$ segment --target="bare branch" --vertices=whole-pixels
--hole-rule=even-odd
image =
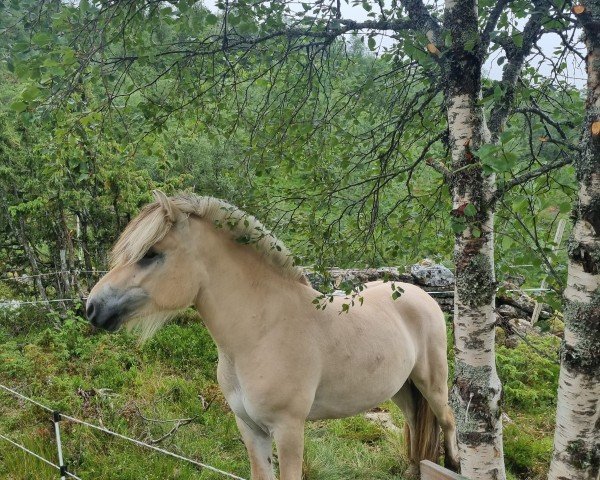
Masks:
[[[528,113],[534,114],[541,118],[545,122],[553,126],[557,131],[563,139],[567,138],[565,133],[559,123],[551,119],[545,112],[538,108],[530,107],[525,108],[518,108],[513,111],[516,113],[521,113],[525,115],[530,114]],[[571,125],[570,128],[574,128]]]

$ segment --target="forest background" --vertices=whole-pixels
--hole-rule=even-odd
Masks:
[[[61,407],[141,438],[158,440],[172,428],[148,418],[188,418],[192,420],[160,441],[226,469],[248,475],[243,449],[214,379],[215,350],[207,334],[189,312],[144,346],[137,346],[130,335],[94,335],[81,318],[83,297],[106,266],[107,252],[121,230],[158,187],[169,193],[185,190],[223,198],[264,220],[293,251],[299,263],[325,273],[328,267],[409,266],[427,257],[454,269],[454,237],[476,213],[468,205],[460,215],[451,215],[452,191],[443,167],[450,155],[443,94],[420,67],[435,68],[436,55],[418,35],[401,39],[403,53],[378,45],[379,36],[350,34],[333,40],[326,50],[288,49],[278,62],[269,48],[216,63],[190,56],[173,65],[158,47],[212,34],[222,23],[214,12],[195,4],[176,10],[163,2],[132,23],[126,51],[112,52],[118,62],[87,64],[82,76],[79,47],[103,31],[88,30],[89,38],[67,25],[86,24],[92,5],[49,2],[42,15],[32,2],[4,2],[0,25],[0,78],[0,228],[1,296],[5,299],[50,301],[16,309],[5,306],[0,314],[0,381],[19,385]],[[545,281],[549,291],[540,291],[538,299],[560,312],[566,278],[567,248],[553,244],[556,226],[571,213],[577,189],[571,158],[577,154],[584,111],[583,94],[567,77],[567,54],[579,58],[573,28],[564,30],[568,41],[553,53],[551,75],[541,75],[532,64],[525,67],[515,88],[510,116],[495,145],[485,145],[477,152],[487,173],[495,174],[502,192],[495,211],[495,270],[499,285],[507,279],[533,289]],[[497,360],[505,397],[505,451],[509,477],[545,478],[551,453],[558,370],[559,316],[538,324],[542,332],[513,349],[498,343]],[[398,478],[407,460],[400,457],[401,435],[360,417],[309,426],[305,478]],[[120,478],[138,478],[140,468],[148,478],[192,478],[193,470],[74,428],[68,446],[71,465],[78,472],[99,477],[117,467]],[[3,397],[1,427],[17,434],[24,443],[50,454],[49,429],[39,412],[20,409]],[[503,31],[518,48],[524,19],[530,12],[516,7],[500,16],[496,64],[503,65]],[[0,452],[0,472],[11,478],[26,478],[34,464],[4,447]],[[481,106],[489,110],[505,96],[501,81],[483,78]],[[241,14],[231,20],[240,34],[253,34],[257,27]],[[543,28],[563,30],[548,21]],[[388,406],[394,418],[401,422],[400,414]],[[133,50],[136,61],[126,61]]]

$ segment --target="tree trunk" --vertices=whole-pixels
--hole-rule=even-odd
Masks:
[[[48,307],[49,304],[46,292],[38,266],[38,264],[35,253],[27,237],[25,223],[21,214],[18,219],[18,234],[23,248],[29,261],[35,285],[41,298]]]
[[[574,211],[575,223],[568,247],[569,258],[567,287],[565,291],[565,330],[561,356],[561,367],[559,381],[554,451],[548,479],[591,480],[600,476],[600,252],[600,0],[586,2],[573,8],[584,28],[585,41],[588,52],[586,61],[588,74],[586,113],[582,143],[582,152],[575,164],[579,188],[578,203]]]
[[[495,290],[493,218],[492,201],[495,189],[495,178],[484,174],[479,161],[473,151],[490,140],[481,103],[481,78],[482,56],[479,44],[472,45],[473,39],[479,39],[477,0],[447,0],[443,25],[452,40],[443,65],[446,84],[445,92],[453,170],[453,214],[456,227],[455,254],[456,278],[454,316],[455,358],[455,380],[450,399],[456,416],[462,474],[472,480],[505,479],[502,439],[502,426],[500,413],[501,384],[496,372],[494,344],[495,336]]]

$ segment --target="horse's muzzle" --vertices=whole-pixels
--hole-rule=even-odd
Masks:
[[[131,317],[135,310],[143,304],[148,297],[146,293],[140,288],[134,288],[124,291],[117,290],[109,287],[104,289],[99,293],[88,298],[86,306],[86,315],[91,324],[96,327],[112,332],[116,331],[123,323],[127,318]]]

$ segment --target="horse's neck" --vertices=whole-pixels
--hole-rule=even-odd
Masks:
[[[205,253],[210,252],[210,259],[205,264],[206,275],[196,301],[196,307],[217,345],[225,351],[238,350],[254,344],[269,326],[270,322],[279,321],[272,313],[274,305],[283,300],[289,302],[303,294],[306,287],[299,282],[287,278],[274,267],[268,264],[251,246],[232,243],[222,232],[218,232],[208,240],[203,234]],[[206,245],[207,241],[213,244]]]

